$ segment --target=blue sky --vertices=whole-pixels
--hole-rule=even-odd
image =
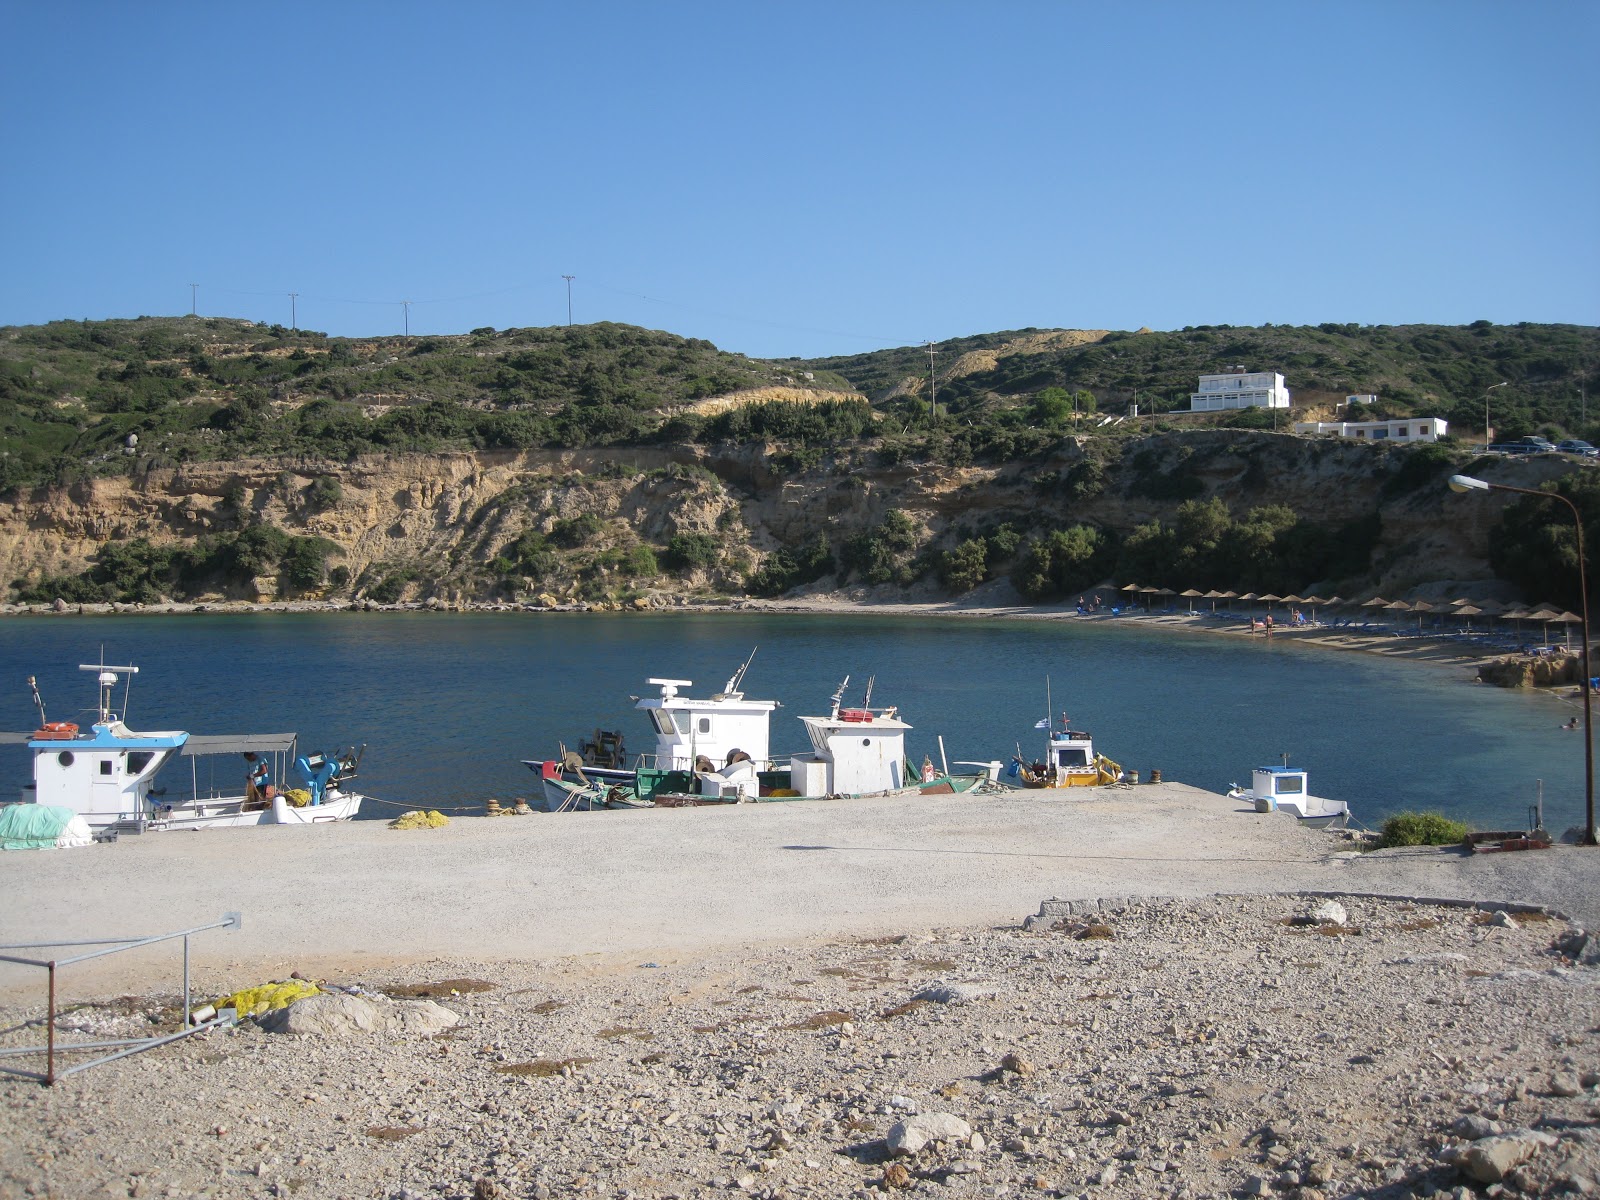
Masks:
[[[200,313],[289,323],[292,291],[299,325],[341,336],[398,333],[435,333],[565,323],[570,273],[573,317],[661,328],[757,356],[842,354],[1025,326],[1132,329],[1227,323],[1600,322],[1600,5],[1589,0],[1332,3],[625,3],[59,3],[0,0],[3,25],[0,324],[188,312],[195,282]]]

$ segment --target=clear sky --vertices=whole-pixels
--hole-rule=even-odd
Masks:
[[[937,0],[547,3],[341,2],[250,4],[0,0],[6,64],[0,72],[0,325],[189,312],[290,323],[292,291],[299,326],[342,336],[401,332],[434,333],[566,323],[569,274],[573,317],[660,328],[758,356],[842,354],[1025,326],[1169,330],[1199,323],[1600,322],[1600,10],[1595,0],[1453,0],[948,3]]]

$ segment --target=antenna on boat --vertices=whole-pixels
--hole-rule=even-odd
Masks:
[[[1052,727],[1053,702],[1051,694],[1050,678],[1047,674],[1046,681],[1047,701],[1045,718],[1047,733]]]
[[[138,672],[137,666],[106,666],[103,662],[99,664],[79,664],[79,669],[96,672],[100,696],[99,701],[99,722],[108,723],[111,718],[110,709],[111,693],[117,682],[118,674],[128,676],[127,685],[131,688],[131,675]],[[125,689],[124,710],[126,707],[127,693]]]
[[[875,680],[875,676],[870,676],[865,689],[865,695],[863,703],[863,708],[870,710],[871,704],[871,696]]]
[[[1283,767],[1287,768],[1290,756],[1289,752],[1280,752],[1280,757]]]
[[[32,699],[39,712],[39,728],[43,729],[47,723],[44,705],[37,686],[35,677],[30,675],[26,678],[32,693]]]
[[[726,684],[724,690],[724,695],[737,695],[743,677],[754,658],[759,646],[752,648],[751,654],[736,671]]]
[[[837,691],[832,695],[832,709],[831,718],[836,719],[838,716],[840,704],[844,693],[849,683],[849,677],[847,673]]]

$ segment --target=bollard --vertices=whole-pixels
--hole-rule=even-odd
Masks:
[[[1160,769],[1152,768],[1149,774],[1149,782],[1152,784],[1160,784],[1162,781],[1162,774]]]
[[[1139,771],[1129,771],[1127,774],[1127,780],[1128,784],[1137,785],[1140,781]]]

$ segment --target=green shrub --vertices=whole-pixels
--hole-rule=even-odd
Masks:
[[[1404,812],[1386,820],[1381,828],[1379,839],[1374,846],[1379,849],[1394,847],[1426,845],[1451,845],[1463,842],[1471,830],[1463,823],[1452,820],[1437,812]]]
[[[664,557],[669,567],[674,570],[682,571],[698,568],[710,568],[715,566],[721,557],[720,541],[712,534],[676,534],[668,542]]]

